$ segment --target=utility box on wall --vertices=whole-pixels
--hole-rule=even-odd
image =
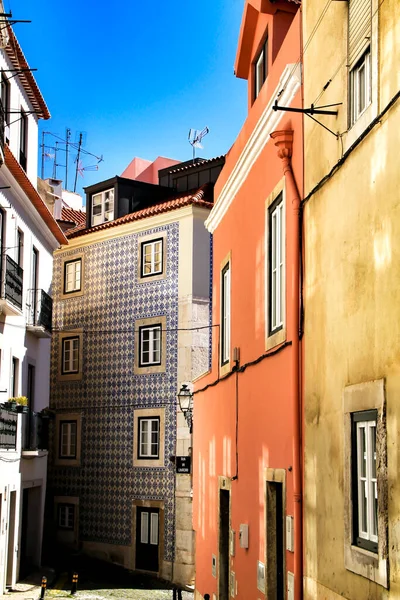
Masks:
[[[246,550],[249,546],[249,528],[248,524],[240,524],[239,531],[239,535],[240,547],[242,548],[246,548]]]

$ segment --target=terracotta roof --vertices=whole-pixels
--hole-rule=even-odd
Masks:
[[[176,169],[170,170],[170,173],[175,173],[187,170],[209,163],[216,161],[218,161],[225,158],[225,155],[220,155],[220,156],[209,159],[200,160],[198,161]]]
[[[64,221],[68,222],[72,222],[78,225],[82,224],[86,224],[86,213],[82,211],[73,209],[68,207],[62,207],[61,217]]]
[[[67,244],[68,242],[62,231],[39,194],[30,181],[22,168],[6,144],[4,148],[5,164],[8,169],[22,189],[31,201],[33,205],[51,232],[60,244]]]
[[[207,183],[194,193],[188,194],[187,192],[173,197],[161,202],[111,221],[89,228],[85,228],[84,225],[78,225],[76,228],[66,231],[66,237],[71,238],[107,229],[121,225],[175,210],[192,204],[211,209],[213,205],[211,198],[212,185]]]
[[[31,71],[24,71],[18,74],[18,77],[36,113],[38,118],[49,119],[50,117],[50,113],[33,75]],[[12,28],[8,24],[7,28],[9,36],[9,40],[5,50],[12,64],[13,68],[18,69],[29,69],[29,66]]]

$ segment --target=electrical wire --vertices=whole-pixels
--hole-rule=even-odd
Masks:
[[[348,56],[346,55],[344,59],[341,62],[334,73],[331,77],[326,83],[323,87],[320,93],[316,98],[313,103],[315,105],[320,99],[326,90],[330,85],[337,75],[343,66],[347,61],[348,60]],[[368,28],[371,24],[373,19],[379,10],[385,0],[381,0],[373,13],[371,13],[371,17],[369,22],[368,24]]]

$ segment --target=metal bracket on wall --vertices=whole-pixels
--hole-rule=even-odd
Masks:
[[[339,134],[333,131],[313,117],[314,114],[319,115],[333,115],[337,117],[338,111],[330,110],[324,110],[329,108],[342,105],[344,103],[338,103],[325,105],[316,107],[312,103],[310,108],[303,108],[283,107],[278,105],[278,101],[276,99],[274,106],[271,108],[275,111],[280,110],[288,112],[293,112],[300,113],[304,114],[310,118],[333,135],[339,140]]]

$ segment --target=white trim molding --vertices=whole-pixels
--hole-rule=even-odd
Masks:
[[[270,138],[270,134],[276,129],[283,115],[283,111],[274,111],[273,106],[279,93],[283,90],[279,100],[279,105],[283,107],[289,107],[301,85],[301,65],[288,64],[285,68],[277,86],[246,144],[241,153],[235,166],[222,189],[218,198],[205,223],[206,227],[210,233],[214,233],[244,182],[249,172]]]

